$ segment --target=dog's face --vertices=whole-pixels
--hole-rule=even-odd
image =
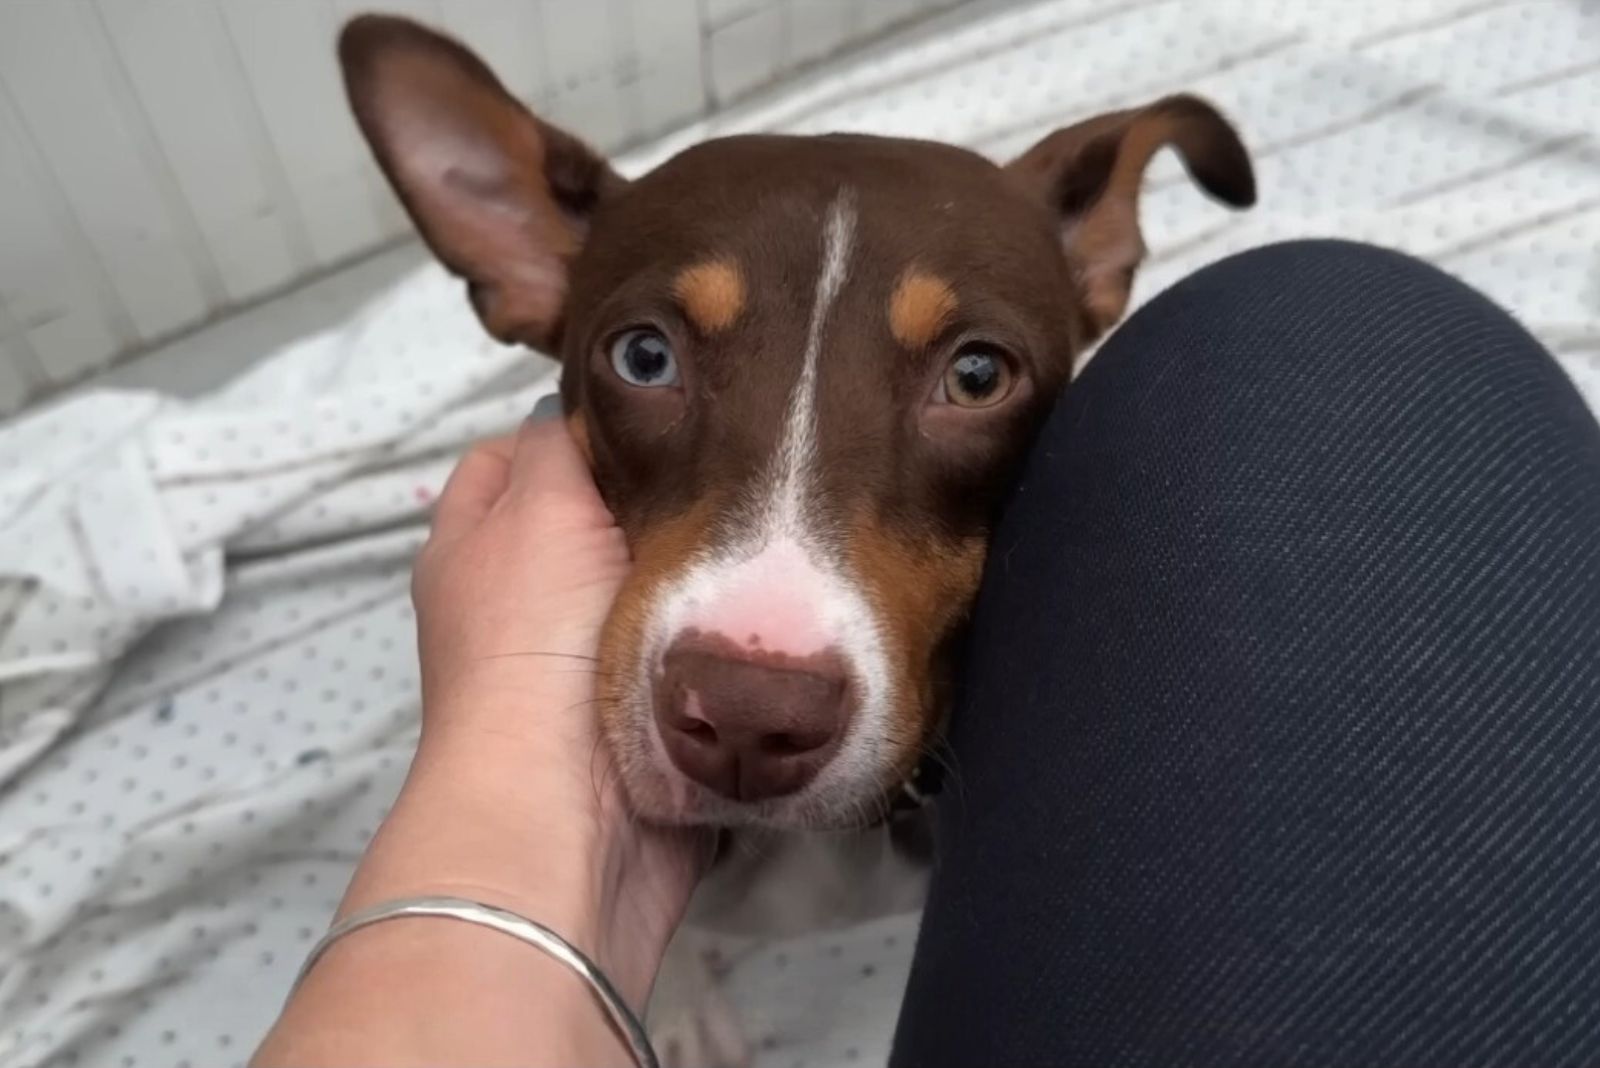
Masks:
[[[1204,102],[1181,96],[1059,130],[1006,168],[950,145],[862,136],[724,138],[695,146],[634,181],[625,181],[578,141],[527,113],[462,46],[406,21],[366,17],[347,27],[340,50],[358,120],[413,218],[441,260],[462,277],[489,332],[560,355],[564,406],[637,563],[603,633],[599,670],[604,729],[634,808],[666,822],[820,827],[861,821],[913,769],[941,714],[946,648],[978,585],[991,516],[1036,426],[1070,375],[1074,356],[1122,315],[1142,248],[1135,215],[1143,168],[1158,148],[1173,145],[1206,191],[1238,207],[1254,200],[1250,161],[1232,128]]]

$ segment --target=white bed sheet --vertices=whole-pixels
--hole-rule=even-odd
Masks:
[[[453,283],[432,267],[413,272],[340,327],[292,344],[227,389],[194,402],[130,391],[81,395],[0,429],[0,1068],[76,1063],[134,1068],[243,1064],[394,793],[415,737],[416,682],[406,578],[428,504],[465,441],[508,427],[554,384],[549,365],[484,341]],[[1262,202],[1252,214],[1234,216],[1202,200],[1170,158],[1156,162],[1143,207],[1152,258],[1135,291],[1139,302],[1204,263],[1241,248],[1296,235],[1336,235],[1396,245],[1445,266],[1506,304],[1555,351],[1593,405],[1600,397],[1600,6],[1590,0],[1359,0],[1337,3],[1059,0],[949,19],[626,160],[631,171],[700,136],[745,129],[866,130],[948,139],[1006,156],[1058,122],[1184,89],[1208,95],[1238,120],[1257,156]],[[742,949],[727,981],[769,1066],[882,1062],[916,924],[909,915],[835,935]]]

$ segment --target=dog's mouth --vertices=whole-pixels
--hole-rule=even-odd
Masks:
[[[904,784],[892,775],[853,783],[843,775],[826,782],[815,781],[790,793],[749,799],[729,795],[695,781],[678,769],[657,735],[646,734],[647,761],[623,775],[630,806],[640,817],[663,824],[728,828],[753,827],[790,830],[841,830],[871,826],[890,818],[904,791]]]

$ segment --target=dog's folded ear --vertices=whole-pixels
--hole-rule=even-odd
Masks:
[[[1120,319],[1128,303],[1133,274],[1145,251],[1138,223],[1137,200],[1145,168],[1156,152],[1169,145],[1177,151],[1191,176],[1210,196],[1239,209],[1255,203],[1255,182],[1250,158],[1236,131],[1211,105],[1191,95],[1167,97],[1141,108],[1102,115],[1051,133],[1007,166],[1007,170],[1059,214],[1064,248],[1080,279],[1085,309],[1096,336]]]
[[[502,341],[523,343],[550,351],[558,345],[571,262],[582,245],[592,211],[625,184],[603,159],[576,138],[540,120],[513,97],[478,58],[457,42],[406,19],[367,15],[348,22],[340,37],[339,54],[347,91],[359,125],[383,169],[427,243],[444,264],[467,281],[473,305],[490,333]]]

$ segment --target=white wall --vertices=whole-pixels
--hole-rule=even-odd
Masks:
[[[403,236],[409,226],[363,146],[345,105],[332,50],[338,25],[353,12],[376,9],[409,14],[453,31],[484,55],[509,86],[532,105],[608,150],[636,142],[747,95],[794,69],[957,0],[354,0],[0,0],[0,413],[166,338]]]

